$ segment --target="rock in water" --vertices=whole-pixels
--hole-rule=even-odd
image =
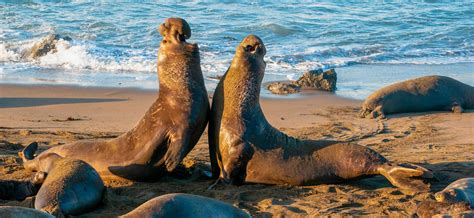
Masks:
[[[302,88],[310,88],[320,90],[328,91],[332,92],[336,90],[337,75],[334,69],[331,69],[323,72],[321,69],[317,69],[319,70],[313,70],[305,72],[302,77],[297,80],[294,84],[298,85]]]
[[[302,77],[297,80],[290,83],[278,82],[273,82],[267,85],[267,89],[274,94],[285,94],[283,95],[297,93],[301,91],[301,89],[312,89],[333,92],[336,90],[337,75],[334,69],[332,69],[325,71],[321,69],[316,69],[318,70],[313,70],[305,72]]]
[[[56,45],[58,41],[62,39],[63,40],[69,41],[73,40],[69,37],[64,37],[58,34],[50,34],[44,38],[39,42],[34,44],[32,48],[23,53],[22,58],[35,59],[45,55],[50,52],[56,52]]]

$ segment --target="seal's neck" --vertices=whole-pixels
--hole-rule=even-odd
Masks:
[[[158,70],[159,84],[160,94],[162,91],[167,92],[171,92],[183,94],[192,94],[190,90],[197,88],[194,86],[200,86],[204,87],[204,82],[200,64],[199,52],[185,53],[178,54],[159,50],[158,59]]]
[[[265,65],[262,59],[260,64],[258,60],[239,57],[237,54],[225,76],[223,83],[224,93],[224,104],[226,105],[226,109],[232,110],[240,115],[245,111],[255,112],[255,110],[260,111],[259,96],[260,98],[260,88],[264,73]]]

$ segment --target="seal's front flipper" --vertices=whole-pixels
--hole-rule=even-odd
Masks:
[[[168,172],[173,172],[171,171],[175,170],[178,165],[182,160],[184,157],[191,149],[189,149],[190,145],[189,140],[185,137],[178,137],[174,139],[171,139],[166,153],[164,158],[165,162],[165,165]]]
[[[374,118],[383,119],[385,118],[385,114],[383,112],[382,106],[379,106],[375,108],[370,114],[370,118],[376,119]]]
[[[30,160],[34,159],[34,156],[38,148],[38,144],[37,142],[33,142],[27,146],[20,152],[18,152],[18,154],[23,160],[24,161]]]
[[[457,104],[459,103],[454,103],[452,106],[451,110],[455,113],[463,113],[464,110],[461,105]]]
[[[381,166],[380,166],[378,170],[380,174],[384,176],[395,186],[403,190],[414,192],[426,192],[430,190],[430,185],[423,182],[422,178],[432,178],[433,174],[428,170],[422,167],[414,165],[408,164],[399,164],[387,163]],[[419,178],[412,178],[417,177]]]

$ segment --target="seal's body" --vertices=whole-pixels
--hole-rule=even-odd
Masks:
[[[360,114],[361,117],[368,117],[372,118],[383,117],[387,114],[412,112],[435,111],[446,111],[461,112],[465,109],[474,109],[474,87],[468,85],[448,77],[442,76],[426,76],[393,84],[378,90],[372,94],[364,101]]]
[[[36,183],[42,183],[41,187],[36,195],[34,203],[35,208],[55,215],[63,214],[66,215],[78,215],[89,211],[97,206],[101,202],[104,189],[104,185],[98,173],[88,164],[83,161],[69,158],[63,158],[56,154],[51,153],[39,157],[39,167],[34,179]]]
[[[188,194],[167,194],[152,199],[144,203],[132,211],[122,216],[123,218],[146,217],[160,217],[164,218],[169,217],[177,218],[184,217],[208,218],[219,217],[249,218],[251,216],[244,211],[229,204],[210,198]]]
[[[311,185],[322,183],[331,183],[371,175],[382,174],[394,185],[404,189],[416,191],[425,191],[430,187],[419,180],[409,178],[414,176],[431,177],[431,173],[427,170],[417,166],[399,165],[390,162],[374,151],[360,145],[330,141],[299,140],[288,136],[271,126],[266,119],[261,109],[259,102],[260,86],[264,75],[265,65],[263,58],[266,52],[263,42],[258,37],[251,35],[244,39],[238,47],[234,58],[229,69],[219,83],[214,94],[209,127],[209,141],[213,171],[213,175],[226,183],[239,184],[246,182],[273,184]]]
[[[470,205],[471,208],[474,209],[474,178],[465,178],[457,180],[449,185],[443,190],[435,194],[436,201],[450,203],[464,202]]]
[[[140,181],[153,181],[159,179],[165,171],[171,172],[195,145],[203,132],[208,121],[209,103],[200,66],[199,50],[197,44],[189,44],[184,40],[191,36],[191,30],[185,20],[177,18],[169,18],[160,27],[160,32],[163,37],[158,56],[159,94],[157,99],[143,117],[132,130],[112,140],[104,141],[77,142],[52,148],[39,155],[40,157],[49,153],[56,153],[64,157],[71,157],[82,160],[90,164],[101,174],[107,174],[111,173],[128,179]],[[32,154],[19,153],[25,161],[24,165],[26,169],[36,170],[37,164]]]

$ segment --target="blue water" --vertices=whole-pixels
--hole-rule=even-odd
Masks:
[[[156,29],[165,18],[178,16],[186,19],[190,24],[193,32],[190,41],[198,43],[201,51],[202,69],[205,76],[222,75],[228,67],[236,47],[242,38],[249,34],[255,34],[261,37],[267,47],[265,81],[295,79],[305,71],[310,69],[335,67],[339,73],[338,94],[362,99],[372,91],[386,84],[419,76],[433,74],[448,75],[474,86],[474,2],[415,1],[403,3],[357,3],[344,1],[335,3],[231,3],[192,2],[174,3],[120,3],[69,1],[65,3],[53,3],[49,1],[0,1],[0,83],[65,84],[92,86],[120,86],[156,89],[156,56],[161,38]],[[49,54],[35,61],[28,61],[20,58],[20,53],[51,32],[72,37],[73,42],[63,42],[56,53]],[[205,78],[210,91],[217,81]]]

